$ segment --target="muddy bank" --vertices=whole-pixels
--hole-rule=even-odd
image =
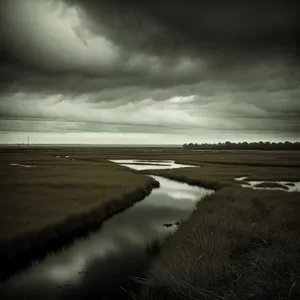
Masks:
[[[135,203],[142,200],[151,193],[152,189],[159,187],[159,182],[150,177],[144,186],[129,190],[121,196],[83,213],[70,216],[61,222],[50,225],[42,229],[19,236],[12,239],[4,239],[0,241],[0,280],[4,280],[16,271],[23,269],[31,265],[32,261],[42,259],[49,252],[56,251],[69,244],[71,244],[74,239],[85,235],[91,231],[100,227],[103,221],[115,214],[121,212]]]

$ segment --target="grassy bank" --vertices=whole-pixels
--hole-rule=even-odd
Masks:
[[[158,237],[154,237],[151,241],[146,244],[146,251],[148,255],[152,257],[152,258],[157,256],[162,248],[168,241],[172,236],[174,233],[175,232],[171,232],[162,238]],[[179,222],[175,222],[177,223],[178,226],[179,224]]]
[[[273,182],[261,182],[263,183],[255,184],[254,187],[263,188],[278,188],[286,190],[288,190],[288,187],[285,186],[279,183]]]
[[[271,166],[267,167],[259,166],[237,165],[211,164],[209,163],[202,163],[201,167],[191,168],[186,168],[163,170],[139,171],[143,173],[150,173],[154,175],[161,176],[175,180],[205,187],[211,189],[218,190],[225,187],[239,187],[241,182],[233,179],[236,177],[248,176],[247,180],[266,181],[300,181],[300,168],[274,167]]]
[[[176,163],[183,164],[189,164],[197,166],[201,166],[201,168],[184,168],[168,170],[151,171],[151,174],[165,176],[172,179],[215,189],[231,186],[236,187],[240,185],[234,181],[234,177],[248,176],[247,180],[272,181],[300,181],[300,151],[274,151],[270,152],[258,151],[193,151],[181,149],[165,149],[158,151],[151,151],[147,149],[113,149],[109,151],[101,149],[98,151],[85,151],[61,152],[63,156],[70,154],[77,159],[98,162],[107,159],[150,159],[175,160]],[[149,171],[137,171],[143,173],[149,173]]]
[[[0,154],[0,186],[1,190],[0,211],[0,262],[3,266],[0,275],[4,275],[26,265],[33,259],[41,257],[48,251],[58,249],[61,245],[72,241],[74,237],[79,236],[100,225],[104,219],[139,200],[143,199],[157,183],[141,173],[148,173],[216,190],[220,193],[229,188],[239,189],[240,182],[235,181],[233,177],[248,176],[249,180],[266,181],[270,180],[300,181],[300,152],[277,152],[267,153],[259,151],[245,152],[207,151],[203,152],[178,149],[165,149],[154,151],[147,149],[123,149],[77,150],[66,149],[49,151],[41,150],[33,152],[22,151],[4,152]],[[135,171],[107,161],[107,159],[170,159],[183,164],[192,164],[202,167],[167,170]],[[36,168],[25,168],[18,166],[9,166],[10,163],[36,165]],[[273,192],[286,197],[291,197],[284,192]],[[264,193],[265,191],[251,191],[247,192]],[[64,156],[69,156],[76,160],[70,160]],[[245,197],[242,192],[238,197]],[[187,225],[183,224],[180,230]]]
[[[174,160],[179,163],[200,165],[203,163],[220,164],[233,165],[264,166],[300,168],[300,151],[237,151],[239,150],[233,151],[194,151],[183,149],[162,149],[139,149],[135,148],[125,149],[116,148],[112,149],[99,148],[99,150],[93,149],[86,150],[58,149],[50,151],[42,150],[37,150],[35,153],[49,157],[57,155],[70,155],[78,159],[83,159],[96,162],[105,160],[106,159],[161,159]],[[0,153],[0,156],[14,155],[16,157],[25,157],[30,153],[24,150],[7,151]],[[33,160],[31,155],[31,160]]]
[[[226,167],[231,165],[248,166],[254,166],[281,167],[300,168],[300,151],[271,151],[273,152],[264,151],[193,151],[182,149],[161,149],[158,151],[152,151],[148,149],[130,149],[126,150],[114,149],[108,151],[104,149],[100,149],[99,151],[73,151],[74,156],[89,159],[93,159],[97,160],[105,158],[112,159],[135,159],[133,158],[142,159],[159,159],[174,160],[178,163],[185,164],[202,165],[203,163],[218,164],[226,165]],[[72,153],[71,151],[62,151],[62,153]]]
[[[260,191],[242,188],[225,188],[200,201],[191,217],[180,225],[178,230],[163,246],[158,256],[152,263],[142,290],[141,298],[145,300],[154,299],[276,299],[300,299],[300,254],[300,221],[299,217],[300,201],[300,192],[287,193],[283,191]]]
[[[151,192],[152,188],[158,187],[158,182],[151,178],[143,175],[127,171],[127,169],[106,161],[93,162],[87,161],[73,161],[69,159],[55,157],[49,154],[33,153],[7,154],[0,157],[0,188],[1,192],[0,209],[0,257],[1,271],[0,275],[2,279],[14,271],[27,265],[34,259],[42,257],[50,250],[54,250],[91,230],[101,224],[103,220],[141,200]],[[36,165],[36,167],[28,168],[17,166],[11,166],[10,163],[18,163],[28,165]]]

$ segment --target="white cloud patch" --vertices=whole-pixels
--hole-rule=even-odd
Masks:
[[[51,137],[57,133],[57,141],[65,141],[60,139],[65,132],[70,140],[87,142],[90,136],[90,143],[100,140],[104,143],[150,143],[162,143],[207,142],[232,140],[243,141],[246,133],[247,140],[277,139],[292,140],[298,137],[296,133],[300,126],[296,112],[293,117],[291,108],[300,109],[294,98],[295,91],[291,92],[291,98],[287,98],[287,93],[258,91],[251,93],[235,90],[230,87],[226,89],[217,89],[207,94],[206,86],[201,83],[197,86],[181,87],[186,96],[169,96],[177,93],[176,88],[168,90],[145,90],[130,88],[82,95],[75,98],[63,94],[48,96],[40,94],[32,94],[20,93],[3,95],[0,102],[0,111],[3,116],[0,122],[0,129],[4,141],[11,138],[18,140],[17,136],[31,132],[36,138],[36,142],[45,140],[40,132],[49,133]],[[285,105],[271,105],[275,102],[281,104],[285,94]],[[114,97],[108,101],[103,100],[109,96]],[[188,95],[188,90],[198,93]],[[203,87],[204,93],[200,94]]]
[[[8,97],[3,101],[0,102],[0,110],[5,115],[12,115],[15,119],[42,118],[51,119],[57,121],[63,120],[73,122],[95,122],[107,124],[118,124],[144,126],[153,126],[170,127],[174,126],[199,128],[204,129],[238,129],[239,125],[233,120],[213,116],[213,111],[217,112],[220,107],[215,103],[210,105],[210,113],[205,106],[196,103],[192,106],[194,95],[183,97],[174,97],[161,101],[156,101],[151,98],[143,99],[139,101],[120,104],[114,107],[106,107],[105,103],[89,103],[87,100],[89,96],[87,95],[78,98],[75,105],[73,99],[61,95],[48,97],[41,99],[41,96],[20,94],[12,97]],[[24,122],[24,130],[26,127],[25,120]]]
[[[191,95],[191,96],[182,97],[178,96],[172,97],[173,98],[166,100],[170,103],[179,103],[177,104],[188,103],[195,102],[196,100],[196,99],[195,95]]]
[[[6,33],[10,38],[14,36],[14,33],[22,32],[22,35],[15,36],[12,42],[25,56],[30,51],[30,59],[34,62],[37,60],[51,69],[51,65],[49,61],[53,62],[53,68],[59,66],[69,68],[97,68],[110,67],[116,60],[119,54],[118,47],[103,37],[91,35],[86,27],[82,26],[79,14],[75,8],[71,8],[60,2],[54,6],[52,1],[31,0],[21,1],[11,0],[6,8],[5,20],[6,24],[9,28]]]

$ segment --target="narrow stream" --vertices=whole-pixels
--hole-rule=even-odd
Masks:
[[[82,299],[86,298],[91,299],[133,299],[126,290],[136,291],[138,286],[130,277],[135,276],[143,276],[148,266],[150,259],[146,251],[146,244],[156,237],[162,238],[172,231],[177,230],[175,226],[165,228],[164,223],[173,223],[189,216],[197,201],[212,191],[156,176],[151,176],[160,182],[160,189],[154,189],[150,195],[125,211],[112,217],[103,223],[99,230],[80,240],[76,240],[74,244],[57,253],[50,255],[42,261],[35,264],[30,268],[13,276],[5,282],[0,284],[0,299]],[[129,160],[125,165],[139,170],[153,167],[153,163],[149,163],[140,161],[143,165],[128,164]],[[166,165],[170,168],[174,167],[174,162],[155,161],[159,163]],[[158,168],[163,166],[159,164]]]

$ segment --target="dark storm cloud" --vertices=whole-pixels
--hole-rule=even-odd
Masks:
[[[63,132],[153,133],[158,132],[186,136],[202,130],[237,132],[263,131],[268,132],[288,132],[295,136],[300,128],[300,87],[299,50],[295,44],[300,31],[299,4],[295,1],[147,1],[48,0],[1,0],[0,5],[0,60],[2,70],[0,92],[0,131]]]
[[[83,18],[87,17],[85,24],[96,34],[105,34],[115,41],[122,44],[126,48],[152,52],[158,55],[164,55],[168,57],[180,53],[204,53],[208,50],[209,56],[212,52],[220,54],[221,50],[232,50],[236,52],[243,50],[253,51],[254,50],[295,48],[295,39],[298,35],[300,27],[300,22],[298,18],[299,6],[296,1],[250,1],[246,0],[226,1],[215,0],[207,1],[170,1],[166,0],[160,1],[121,1],[65,0],[71,4],[77,5],[83,9]]]
[[[22,132],[25,125],[27,132],[62,133],[67,132],[71,133],[74,132],[97,133],[101,132],[116,133],[122,132],[123,133],[135,133],[146,134],[157,133],[158,129],[160,133],[169,134],[177,134],[189,132],[190,128],[183,126],[156,126],[152,125],[148,126],[144,126],[142,125],[136,126],[125,124],[117,124],[98,122],[80,122],[66,121],[64,120],[60,121],[56,119],[52,120],[47,120],[47,118],[34,119],[26,118],[16,120],[14,119],[10,119],[6,117],[5,119],[0,119],[0,131],[6,131],[9,127],[9,131],[14,132]]]
[[[208,77],[218,77],[231,76],[237,64],[250,64],[253,60],[258,63],[273,55],[280,55],[293,63],[297,57],[296,38],[300,31],[299,4],[295,1],[150,1],[123,1],[65,0],[67,6],[62,6],[60,1],[42,1],[30,0],[31,6],[24,12],[25,16],[14,13],[21,4],[15,0],[6,0],[2,2],[1,29],[1,57],[7,79],[2,78],[5,87],[11,82],[17,81],[36,89],[40,86],[47,89],[45,76],[49,76],[49,88],[58,89],[55,82],[63,88],[68,85],[68,78],[77,77],[98,78],[100,86],[114,83],[127,84],[177,85],[179,81],[192,82],[203,79],[203,72]],[[79,57],[85,62],[80,64],[80,59],[74,59],[68,50],[56,52],[52,49],[56,45],[37,36],[46,33],[42,30],[31,33],[37,35],[35,39],[29,34],[33,25],[28,20],[33,13],[41,14],[42,10],[34,10],[44,2],[48,2],[50,9],[58,9],[62,17],[66,16],[68,7],[74,7],[83,24],[73,24],[73,31],[86,48],[90,47],[88,38],[92,36],[103,36],[114,43],[119,51],[112,65],[97,64],[94,57],[94,63],[86,62],[86,57]],[[160,72],[150,72],[149,68],[154,61],[137,62],[141,67],[130,68],[130,58],[141,53],[151,55],[158,58],[157,63]],[[186,72],[174,72],[174,68],[178,63],[179,59],[187,57],[196,62],[200,59],[205,62],[195,71],[188,67]],[[42,80],[39,84],[27,77],[37,77],[35,81]],[[16,25],[23,22],[23,28]],[[51,22],[44,25],[50,26]],[[57,44],[61,41],[57,38]]]
[[[145,90],[149,89],[166,88],[187,84],[192,84],[198,82],[202,79],[207,78],[199,73],[196,77],[194,72],[185,75],[173,76],[172,69],[166,69],[163,73],[159,73],[155,75],[147,74],[147,70],[138,72],[124,69],[111,71],[105,73],[92,76],[79,72],[62,72],[55,74],[44,71],[39,71],[31,69],[26,69],[14,66],[6,66],[1,69],[3,70],[2,87],[4,92],[19,90],[31,92],[31,90],[43,93],[61,93],[78,94],[87,92],[98,91],[123,87],[140,87]]]

